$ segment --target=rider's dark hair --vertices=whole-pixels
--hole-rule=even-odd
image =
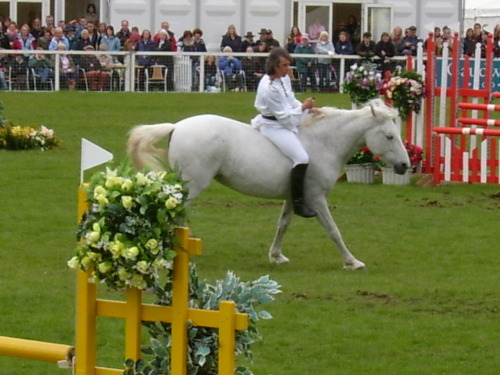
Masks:
[[[266,72],[268,75],[272,75],[275,73],[275,69],[279,66],[280,60],[281,56],[282,57],[286,59],[290,62],[292,61],[292,57],[286,49],[280,47],[276,47],[271,49],[266,65]]]

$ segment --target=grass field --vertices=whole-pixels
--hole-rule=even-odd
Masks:
[[[329,198],[329,204],[350,250],[369,267],[365,272],[343,271],[340,257],[315,220],[295,218],[284,242],[284,252],[292,261],[284,268],[268,264],[267,254],[280,210],[280,202],[245,197],[214,183],[190,208],[190,225],[193,235],[202,239],[204,255],[196,259],[199,274],[210,280],[221,279],[229,268],[244,280],[252,280],[267,273],[282,285],[283,293],[267,308],[275,318],[260,325],[264,339],[254,346],[254,363],[249,365],[256,375],[315,375],[402,374],[497,375],[500,368],[500,314],[498,244],[500,209],[500,185],[450,185],[427,188],[382,185],[378,180],[373,186],[339,182]],[[170,94],[76,93],[3,93],[4,117],[19,124],[49,126],[63,141],[62,148],[51,151],[0,152],[0,336],[11,336],[69,344],[74,344],[75,273],[66,267],[76,242],[76,194],[79,182],[80,140],[86,138],[112,152],[119,161],[125,157],[126,133],[134,124],[172,122],[194,114],[215,113],[247,121],[255,114],[252,93],[203,94]],[[99,318],[98,364],[120,367],[122,359],[122,322]],[[0,375],[40,375],[69,374],[70,370],[59,370],[52,364],[0,357]],[[318,105],[349,106],[346,96],[326,94],[317,96]]]

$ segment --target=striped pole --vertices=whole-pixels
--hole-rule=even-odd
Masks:
[[[462,124],[471,125],[492,126],[500,126],[500,120],[489,119],[469,118],[459,118],[457,121]]]
[[[500,136],[500,130],[494,129],[472,128],[468,128],[446,127],[437,127],[432,131],[438,134],[450,134],[473,135],[496,136]]]
[[[500,111],[500,105],[490,104],[486,104],[466,103],[459,103],[458,105],[460,109],[475,110],[480,110],[484,111],[493,112]]]

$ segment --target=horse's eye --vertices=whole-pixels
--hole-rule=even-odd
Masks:
[[[389,140],[391,140],[395,137],[392,135],[388,135],[385,137]]]

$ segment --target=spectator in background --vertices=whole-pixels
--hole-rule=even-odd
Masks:
[[[36,53],[30,57],[28,63],[28,67],[34,70],[35,74],[39,76],[42,87],[50,81],[53,77],[53,68],[54,66],[52,61],[43,54]]]
[[[36,41],[37,39],[43,36],[43,29],[41,24],[41,20],[39,18],[35,18],[32,23],[31,26],[31,34],[35,37]]]
[[[77,72],[76,67],[71,56],[66,54],[60,54],[58,59],[59,63],[59,72],[61,87],[65,87],[69,90],[75,90],[76,86],[76,82]],[[57,47],[57,51],[66,51],[66,47],[63,43],[59,43]],[[53,63],[54,64],[57,55],[52,55]]]
[[[256,46],[256,42],[254,40],[255,35],[250,31],[248,31],[245,35],[240,48],[240,52],[246,52],[248,47],[252,47],[252,48]]]
[[[107,51],[109,51],[111,55],[115,52],[119,52],[121,50],[121,46],[119,38],[114,35],[114,30],[113,26],[110,25],[106,27],[106,35],[101,38],[101,42],[100,46],[102,45],[106,45],[107,47]],[[114,55],[113,54],[113,59],[116,63],[118,60],[118,56]]]
[[[275,47],[280,47],[280,42],[275,39],[274,39],[272,30],[270,29],[266,29],[266,42],[268,49],[269,50],[270,50]]]
[[[319,41],[316,45],[316,53],[320,55],[329,56],[327,57],[322,57],[318,58],[319,89],[324,92],[329,91],[330,85],[330,76],[332,64],[331,56],[335,56],[335,50],[333,45],[329,38],[328,32],[322,31],[319,37]]]
[[[349,40],[348,33],[342,30],[339,34],[339,41],[334,44],[336,53],[339,55],[353,55],[354,53],[352,44]],[[334,59],[333,64],[334,68],[338,73],[340,70],[340,60]],[[345,66],[348,67],[352,65],[352,59],[345,59]]]
[[[256,89],[260,80],[265,73],[265,66],[259,58],[252,56],[254,52],[252,46],[248,46],[246,51],[247,55],[242,60],[242,66],[245,73],[246,81],[246,87],[247,91],[256,91]]]
[[[28,63],[22,54],[16,54],[10,61],[10,67],[13,78],[16,80],[17,88],[26,87],[27,83],[27,75]]]
[[[494,57],[496,58],[500,57],[500,25],[497,24],[494,29],[494,35],[493,33],[494,43],[494,47],[493,45],[494,51]]]
[[[9,61],[8,55],[6,54],[7,50],[0,48],[0,90],[7,90],[8,88],[6,77],[6,72],[8,71]]]
[[[217,60],[214,55],[210,55],[206,57],[204,64],[204,83],[205,91],[210,92],[215,92],[217,84],[217,70],[218,72],[217,64]]]
[[[102,22],[98,24],[97,29],[98,41],[98,45],[100,45],[103,37],[106,35],[106,30],[107,24],[103,22]],[[122,47],[120,41],[120,51]]]
[[[483,29],[480,23],[475,23],[473,27],[474,32],[474,36],[476,40],[476,42],[478,42],[480,43],[482,39]]]
[[[69,49],[69,43],[68,39],[64,36],[64,31],[60,28],[58,27],[54,29],[54,35],[52,38],[48,48],[49,50],[53,51],[57,50],[58,43],[62,43],[67,47],[65,48]]]
[[[421,40],[417,37],[416,32],[417,28],[414,26],[410,26],[407,30],[407,35],[403,39],[399,45],[397,46],[397,50],[399,55],[407,55],[416,56],[417,50],[417,45]]]
[[[120,41],[120,43],[123,50],[124,46],[125,42],[130,38],[131,32],[129,28],[129,24],[128,20],[122,20],[121,22],[121,26],[120,30],[116,33],[116,35]]]
[[[443,26],[442,30],[443,32],[443,36],[442,34],[443,39],[443,43],[448,43],[448,48],[450,55],[453,49],[453,37],[451,31],[451,29],[447,26]]]
[[[47,15],[45,19],[45,23],[44,27],[47,28],[47,27],[54,28],[55,28],[54,17],[51,15]]]
[[[153,64],[153,60],[151,55],[140,55],[140,52],[145,51],[155,51],[155,43],[153,42],[151,34],[149,30],[145,29],[142,33],[141,38],[136,46],[136,50],[138,53],[138,65],[145,67],[149,67]]]
[[[172,49],[174,52],[178,50],[177,43],[177,39],[176,41],[175,35],[169,28],[169,23],[165,21],[164,21],[162,22],[161,23],[160,30],[162,30],[162,29],[167,31],[169,35],[169,39],[171,43]],[[153,42],[157,42],[159,38],[159,30],[153,37]]]
[[[300,80],[300,92],[306,92],[307,87],[307,83],[308,77],[310,82],[312,91],[317,93],[316,70],[316,65],[315,58],[307,57],[297,57],[295,61]],[[294,52],[296,54],[315,54],[315,51],[309,43],[309,37],[307,33],[302,34],[301,43],[297,45],[297,46]]]
[[[341,31],[339,35],[339,40],[335,45],[335,50],[337,54],[342,55],[353,55],[354,53],[353,47],[348,37],[348,33],[344,31]]]
[[[53,29],[49,27],[50,28],[44,28],[44,35],[43,33],[42,37],[38,38],[37,42],[37,46],[45,50],[49,50],[49,46],[53,36],[52,35],[52,31]]]
[[[363,39],[361,43],[359,44],[357,49],[357,53],[361,58],[366,59],[370,59],[375,56],[376,48],[376,43],[372,40],[372,36],[370,32],[365,32],[363,35]]]
[[[124,51],[132,51],[136,49],[137,44],[141,38],[141,34],[139,33],[139,29],[137,26],[133,26],[131,30],[131,34],[129,38],[126,41],[123,47]]]
[[[361,41],[361,30],[360,25],[357,19],[354,15],[350,15],[348,19],[348,21],[346,25],[346,29],[349,35],[349,38],[353,46],[354,50],[357,50],[357,47]]]
[[[88,22],[93,22],[94,24],[98,24],[99,22],[96,6],[92,3],[89,3],[87,6],[85,17],[86,18]]]
[[[10,45],[9,40],[3,28],[3,26],[1,22],[0,23],[0,48],[5,49],[10,49]]]
[[[400,26],[396,26],[390,35],[390,39],[391,41],[394,45],[396,53],[396,55],[400,55],[400,53],[398,50],[398,46],[403,40],[403,31],[401,27]]]
[[[88,22],[86,27],[89,33],[89,38],[91,42],[91,44],[94,48],[96,51],[98,48],[98,40],[99,36],[94,23],[92,22]]]
[[[385,32],[381,33],[381,38],[379,42],[377,42],[375,49],[375,54],[381,59],[377,68],[382,71],[384,77],[384,73],[388,71],[391,72],[394,70],[394,64],[390,59],[395,56],[395,49],[394,45],[390,39],[389,33]]]
[[[285,45],[286,50],[290,53],[294,53],[294,51],[298,43],[300,43],[302,34],[298,26],[294,25],[291,29],[289,34],[287,37]]]
[[[227,46],[231,47],[231,51],[236,52],[240,51],[241,47],[242,41],[241,37],[237,34],[235,26],[231,24],[228,27],[226,34],[223,35],[222,38],[220,46],[221,51],[224,51],[225,47]]]
[[[77,48],[78,38],[76,37],[75,30],[75,29],[71,24],[67,26],[65,30],[65,35],[68,40],[69,44],[69,50],[76,50]]]
[[[80,67],[85,71],[85,75],[89,84],[90,90],[103,90],[107,77],[107,73],[103,71],[100,63],[95,54],[85,54],[80,57]],[[84,51],[94,51],[94,47],[92,45],[88,45],[84,47]]]
[[[21,26],[19,35],[18,36],[17,41],[19,42],[20,48],[11,48],[14,49],[19,49],[31,51],[35,50],[37,48],[36,41],[35,37],[30,33],[30,29],[28,25],[26,24],[25,24]],[[17,43],[14,44],[17,45]]]
[[[476,45],[476,39],[474,34],[474,30],[472,28],[468,28],[466,31],[465,36],[463,42],[463,51],[464,55],[471,56],[473,56],[475,51]]]
[[[94,47],[91,42],[89,33],[87,29],[83,29],[77,42],[76,46],[76,50],[84,50],[85,48],[86,47],[90,45],[90,46]]]
[[[153,56],[149,55],[141,55],[140,52],[154,51],[156,47],[152,39],[152,35],[148,29],[144,29],[142,33],[141,38],[136,46],[137,56],[137,64],[144,69],[139,69],[138,79],[139,81],[139,90],[142,91],[144,90],[145,76],[145,69],[148,69],[154,63]]]
[[[156,57],[156,62],[157,64],[166,66],[167,70],[167,91],[174,91],[174,79],[173,81],[174,73],[174,65],[173,56],[169,55],[160,55]],[[168,52],[172,52],[172,46],[169,33],[166,30],[162,29],[159,32],[159,37],[157,42],[155,42],[155,51]]]
[[[259,38],[256,42],[256,44],[257,46],[262,43],[266,43],[267,41],[267,29],[262,27],[259,33]]]
[[[229,53],[233,52],[230,46],[225,46],[223,52],[230,55],[221,56],[218,63],[219,68],[222,72],[224,74],[225,82],[227,89],[233,91],[243,91],[244,89],[243,75],[241,73],[242,68],[242,64],[240,60]]]

